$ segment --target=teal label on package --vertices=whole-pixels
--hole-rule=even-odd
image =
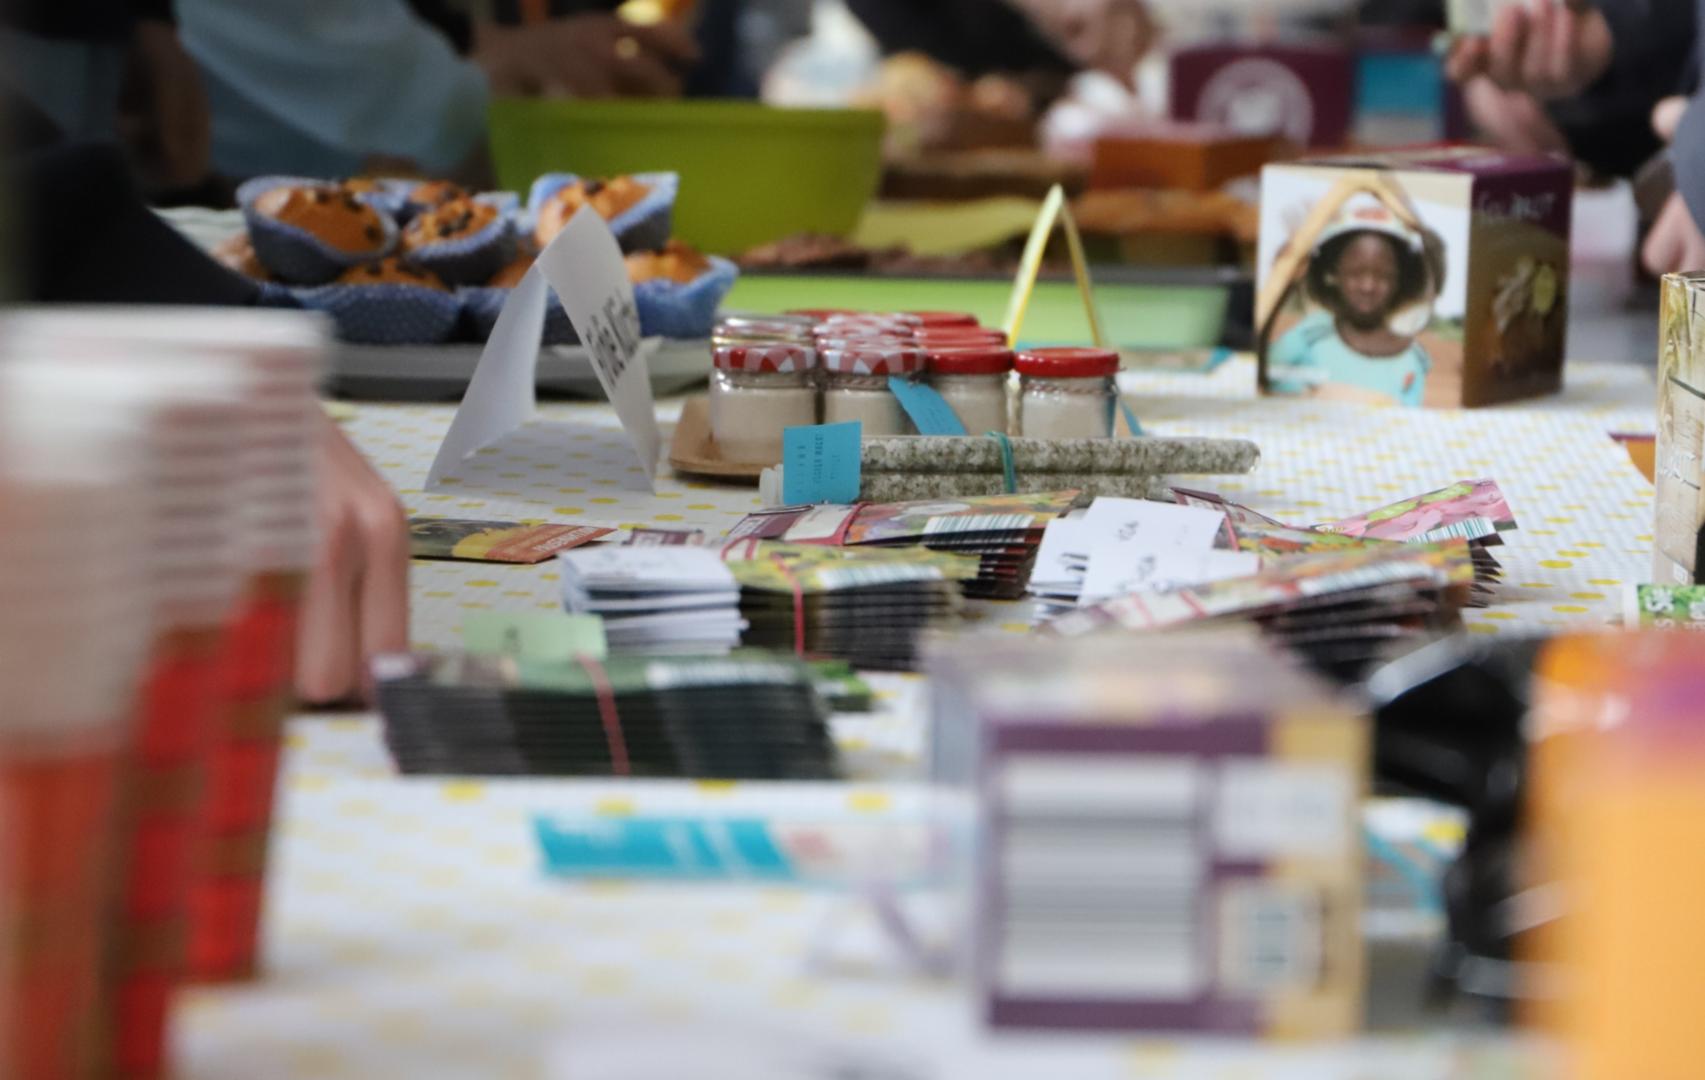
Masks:
[[[857,420],[844,423],[790,427],[784,430],[783,451],[783,502],[789,506],[821,503],[852,504],[857,502],[861,478],[862,426]]]
[[[964,424],[953,409],[934,387],[900,376],[890,376],[888,382],[889,388],[921,435],[962,436],[967,434]]]

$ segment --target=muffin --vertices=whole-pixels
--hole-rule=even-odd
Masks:
[[[350,268],[337,278],[335,284],[344,285],[402,285],[442,291],[448,291],[443,281],[431,272],[409,264],[398,257],[393,256]]]
[[[211,253],[216,260],[228,268],[256,280],[265,281],[273,280],[271,275],[260,261],[256,253],[251,237],[246,232],[231,236],[214,247]]]
[[[378,211],[358,199],[355,193],[331,185],[289,185],[270,189],[256,199],[253,206],[257,213],[280,223],[305,231],[333,250],[348,254],[378,253],[386,246],[387,234]]]
[[[430,210],[454,201],[468,198],[470,193],[459,185],[447,180],[427,180],[416,185],[409,191],[406,201],[408,208],[416,213]]]
[[[710,261],[701,253],[680,241],[672,240],[659,252],[636,252],[625,257],[628,276],[632,283],[655,280],[666,280],[689,285],[712,267]]]
[[[462,196],[415,216],[400,236],[403,251],[414,251],[434,245],[470,237],[489,227],[499,216],[497,207]]]
[[[488,286],[498,288],[516,288],[536,259],[536,252],[526,251],[496,273],[487,283]]]
[[[567,184],[556,192],[539,208],[534,238],[541,248],[550,242],[582,206],[590,205],[606,221],[612,220],[636,205],[650,193],[651,187],[628,176],[622,176],[608,181],[586,180]]]

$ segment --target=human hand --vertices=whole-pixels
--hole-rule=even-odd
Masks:
[[[1529,154],[1568,152],[1567,141],[1536,98],[1527,92],[1503,90],[1487,77],[1478,76],[1463,85],[1462,94],[1465,108],[1474,126],[1496,146],[1507,153]]]
[[[1673,142],[1677,130],[1690,104],[1688,97],[1678,95],[1662,99],[1653,109],[1651,120],[1653,131],[1666,143]]]
[[[1680,192],[1671,194],[1649,232],[1642,247],[1642,262],[1648,272],[1657,275],[1673,272],[1705,270],[1705,238]]]
[[[129,147],[146,184],[160,190],[189,188],[207,179],[211,161],[211,120],[208,102],[197,65],[183,48],[174,26],[157,20],[142,20],[136,23],[121,94],[118,121],[119,133]]]
[[[407,519],[393,491],[330,418],[324,420],[317,505],[318,545],[305,594],[298,636],[296,683],[299,697],[309,704],[327,704],[365,695],[369,659],[377,654],[405,649],[408,643],[408,584],[409,550]]]
[[[1072,60],[1084,68],[1105,71],[1131,86],[1135,66],[1157,38],[1157,30],[1142,0],[1019,0],[1020,5],[1038,28]]]
[[[471,57],[486,72],[494,94],[513,96],[574,97],[668,97],[680,95],[684,74],[698,58],[698,47],[685,29],[672,22],[640,27],[608,14],[584,14],[514,27],[477,21]]]
[[[1577,0],[1536,0],[1507,4],[1497,12],[1490,35],[1464,37],[1455,43],[1446,61],[1446,75],[1459,84],[1483,75],[1503,89],[1528,92],[1545,101],[1578,94],[1608,70],[1615,49],[1609,23],[1597,9],[1580,5]]]

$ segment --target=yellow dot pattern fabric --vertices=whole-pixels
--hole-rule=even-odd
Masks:
[[[610,1075],[621,1053],[674,1053],[674,1067],[643,1075],[715,1075],[718,1052],[733,1058],[793,1041],[854,1054],[890,1053],[929,1076],[994,1075],[995,1051],[958,988],[908,969],[847,894],[766,884],[553,883],[540,873],[530,825],[534,813],[826,815],[872,823],[913,820],[931,805],[917,779],[923,743],[923,680],[879,675],[877,713],[835,720],[850,780],[834,784],[729,784],[443,780],[394,777],[373,718],[299,718],[291,728],[268,897],[264,979],[250,986],[192,990],[177,1025],[182,1077],[572,1077]],[[1468,614],[1473,632],[1503,636],[1611,621],[1621,587],[1648,575],[1652,490],[1607,432],[1652,430],[1654,393],[1649,375],[1632,368],[1574,364],[1563,396],[1501,408],[1449,413],[1254,398],[1252,364],[1241,359],[1209,375],[1124,375],[1124,387],[1145,427],[1154,433],[1250,437],[1263,447],[1261,468],[1250,476],[1193,481],[1288,521],[1327,521],[1464,478],[1496,477],[1523,526],[1497,553],[1507,572],[1497,607]],[[464,463],[443,491],[425,492],[422,479],[453,412],[449,406],[360,405],[344,424],[397,488],[411,514],[725,530],[757,505],[754,491],[659,477],[655,495],[634,487],[631,457],[613,415],[601,404],[545,404],[542,421],[573,420],[573,430],[538,423]],[[1067,1052],[1082,1075],[1226,1077],[1288,1073],[1308,1076],[1506,1074],[1516,1068],[1511,1047],[1445,1035],[1286,1049],[1169,1039],[1006,1043],[998,1053],[1003,1075],[1050,1075]],[[420,561],[412,568],[415,643],[431,648],[453,647],[467,610],[558,608],[560,577],[553,568]],[[1012,634],[1026,631],[1024,605],[975,604],[976,620]]]

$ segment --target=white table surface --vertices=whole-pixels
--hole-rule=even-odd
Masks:
[[[1522,1048],[1480,1031],[1421,1026],[1413,970],[1375,965],[1376,980],[1401,999],[1378,1031],[1355,1043],[1275,1049],[1237,1041],[1067,1037],[990,1038],[976,1028],[967,995],[954,983],[909,973],[840,895],[774,886],[550,882],[539,873],[527,821],[536,812],[630,813],[825,812],[875,820],[914,815],[926,796],[914,777],[921,732],[918,679],[882,677],[880,714],[836,724],[855,779],[840,784],[786,785],[595,781],[448,781],[394,777],[372,717],[301,717],[291,728],[270,884],[265,977],[250,986],[195,990],[187,996],[176,1038],[182,1077],[650,1077],[808,1075],[802,1061],[846,1057],[866,1070],[833,1074],[906,1078],[1003,1076],[1384,1078],[1510,1075]],[[1253,365],[1241,358],[1208,375],[1126,374],[1123,383],[1147,429],[1158,434],[1237,435],[1260,443],[1264,460],[1252,476],[1200,481],[1272,515],[1303,523],[1329,520],[1465,478],[1496,477],[1522,525],[1499,552],[1508,582],[1496,607],[1467,614],[1471,632],[1504,636],[1612,622],[1623,586],[1648,576],[1652,489],[1607,432],[1651,432],[1655,391],[1646,367],[1575,363],[1563,396],[1494,410],[1427,412],[1253,398]],[[627,451],[606,408],[564,402],[541,409],[545,421],[508,446],[476,456],[446,493],[423,492],[423,476],[452,413],[448,406],[360,405],[346,426],[419,514],[725,529],[758,504],[753,492],[659,478],[655,496],[632,490]],[[423,647],[452,646],[463,611],[558,606],[555,569],[440,562],[414,566],[414,640]],[[980,618],[1022,633],[1024,608],[989,604]],[[828,941],[829,964],[808,965],[807,949]]]

